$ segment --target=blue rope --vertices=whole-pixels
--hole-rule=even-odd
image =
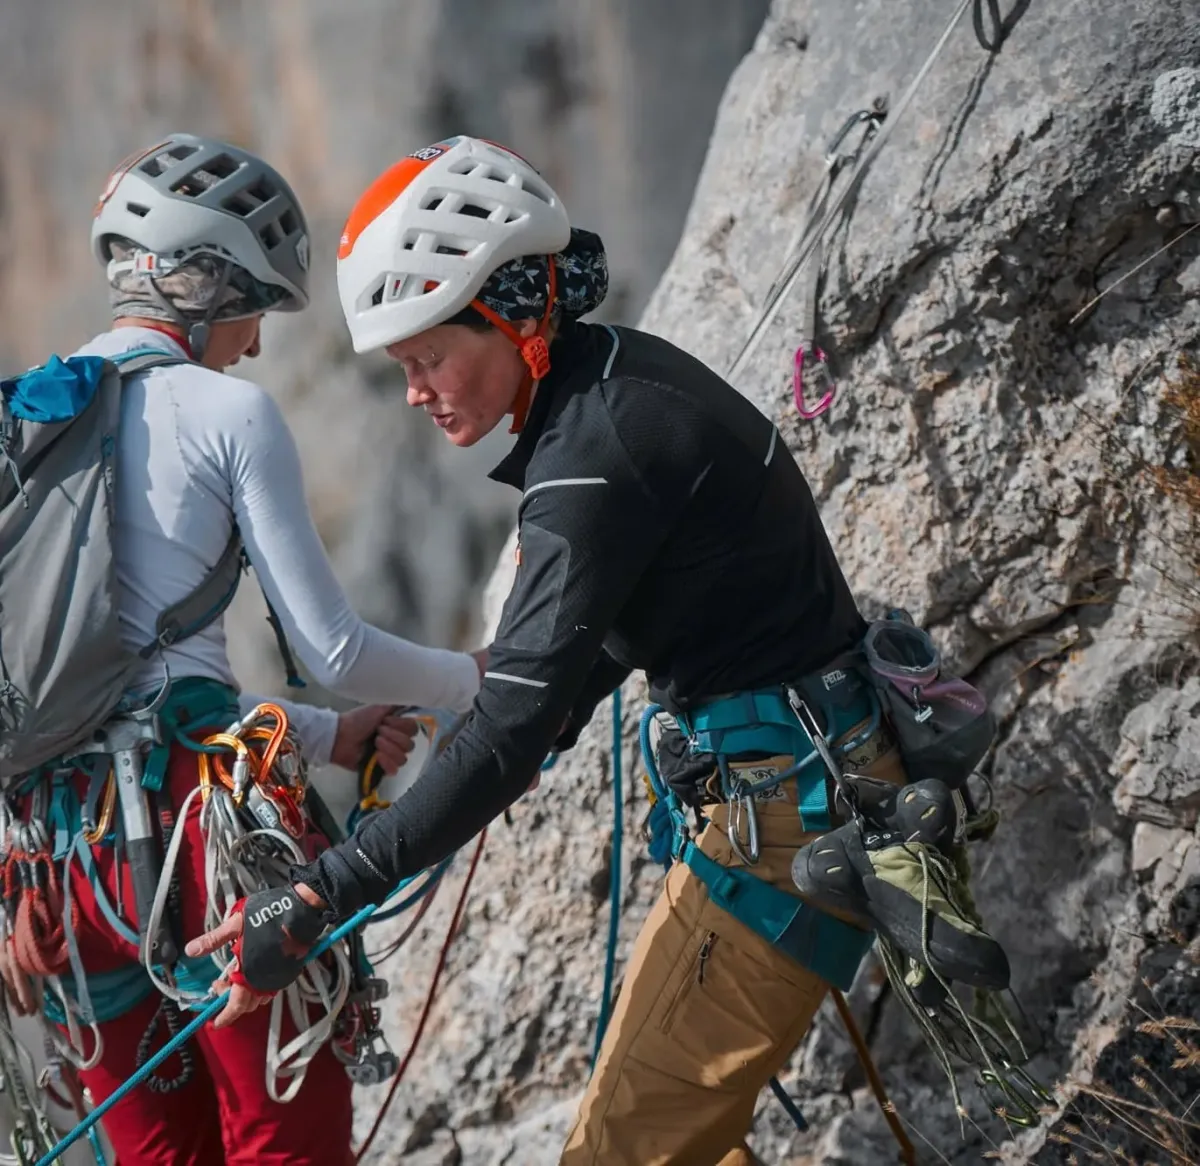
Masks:
[[[370,920],[371,925],[392,919],[404,913],[421,900],[430,894],[449,868],[455,856],[451,855],[432,868],[428,878],[418,889],[394,906],[385,911],[378,911]]]
[[[621,873],[623,820],[622,729],[621,693],[619,687],[612,694],[613,737],[612,756],[612,776],[614,817],[610,865],[610,915],[602,995],[592,1062],[594,1068],[610,1018],[621,907]]]
[[[36,1166],[51,1166],[65,1151],[90,1132],[106,1114],[135,1088],[152,1075],[158,1067],[186,1042],[223,1008],[229,997],[228,990],[206,1006],[188,1024],[145,1063],[44,1156],[37,1161]],[[304,963],[317,958],[368,920],[377,910],[377,905],[368,905],[360,910],[314,947],[306,957]],[[403,880],[395,889],[389,899],[411,884],[419,875]]]
[[[781,1084],[777,1077],[772,1077],[768,1083],[775,1097],[788,1114],[800,1132],[808,1131],[809,1126],[800,1109]]]

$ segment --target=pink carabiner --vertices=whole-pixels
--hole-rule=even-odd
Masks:
[[[803,371],[805,356],[805,346],[801,345],[796,351],[794,361],[793,387],[795,404],[800,417],[806,420],[816,419],[830,408],[836,392],[836,384],[829,375],[826,356],[822,349],[814,345],[812,349],[812,353],[819,366],[824,372],[824,377],[828,382],[829,386],[817,404],[811,408],[806,405],[803,388]]]

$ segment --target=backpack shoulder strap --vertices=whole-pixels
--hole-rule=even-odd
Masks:
[[[138,651],[138,656],[147,660],[157,651],[200,632],[220,617],[231,603],[239,585],[242,571],[250,565],[239,530],[234,526],[229,540],[218,561],[189,595],[161,612],[156,622],[156,637]],[[137,373],[151,368],[192,362],[184,357],[149,348],[132,350],[108,359],[118,367],[122,381]],[[286,668],[288,687],[306,687],[296,668],[281,622],[268,599],[267,614]]]
[[[145,660],[159,650],[197,633],[220,617],[232,600],[240,580],[243,552],[243,544],[239,531],[234,526],[229,541],[217,562],[188,596],[162,611],[157,618],[154,639],[139,650],[138,655]],[[108,357],[109,362],[116,365],[121,381],[153,368],[193,363],[186,357],[152,348],[139,348]]]
[[[138,373],[153,368],[173,365],[194,363],[186,357],[151,348],[139,348],[105,358],[119,369],[120,378],[124,380]]]
[[[138,651],[142,659],[148,659],[157,651],[200,632],[220,617],[232,601],[240,581],[244,558],[243,543],[240,533],[235,525],[221,557],[192,592],[160,613],[156,622],[156,637]]]

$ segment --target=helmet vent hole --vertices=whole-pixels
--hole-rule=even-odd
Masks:
[[[139,170],[152,178],[160,176],[165,168],[164,164],[159,160],[159,156],[150,156],[139,166]]]
[[[222,206],[234,213],[244,217],[253,213],[257,208],[259,204],[246,196],[244,192],[238,192],[228,197],[222,201]]]
[[[130,202],[126,202],[126,210],[130,213],[138,217],[144,217],[149,214],[149,208],[141,204]]]
[[[451,246],[441,245],[437,249],[438,254],[457,256],[465,256],[469,253],[467,250]]]
[[[237,170],[239,165],[226,155],[219,155],[198,166],[171,185],[171,191],[187,197],[199,197]]]
[[[239,164],[226,154],[221,154],[203,163],[195,173],[207,172],[215,180],[220,180],[228,177],[236,172],[239,168]]]
[[[291,208],[287,208],[281,214],[279,218],[279,227],[285,237],[289,237],[297,231],[298,227],[298,223],[295,215]]]
[[[252,185],[246,188],[246,193],[260,204],[267,202],[275,196],[275,191],[264,179],[260,179]]]
[[[476,204],[467,203],[461,207],[459,213],[472,217],[485,219],[489,218],[492,212],[485,208]]]
[[[166,153],[169,157],[178,161],[182,161],[196,152],[198,147],[190,144],[182,143],[175,146]]]
[[[382,302],[385,289],[387,285],[389,277],[383,276],[369,298],[370,306],[375,307],[379,306]]]
[[[432,210],[437,210],[443,201],[443,197],[440,195],[434,195],[427,200],[423,205],[421,209],[433,211]]]
[[[274,249],[283,240],[276,222],[268,222],[259,229],[258,236],[265,247],[269,250]]]

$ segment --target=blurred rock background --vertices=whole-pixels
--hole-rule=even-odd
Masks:
[[[219,136],[263,153],[289,178],[306,208],[312,230],[313,306],[302,316],[267,320],[265,356],[238,371],[260,381],[279,397],[301,447],[310,502],[339,573],[360,610],[376,624],[428,643],[470,646],[480,634],[479,594],[515,514],[515,495],[484,477],[511,441],[503,432],[464,455],[403,404],[403,383],[384,356],[354,360],[337,303],[334,269],[335,244],[350,205],[369,181],[403,154],[452,133],[467,132],[505,142],[534,161],[559,191],[576,221],[600,232],[609,249],[613,288],[601,316],[615,322],[635,323],[676,246],[726,81],[761,26],[767,0],[521,0],[161,0],[0,0],[0,368],[18,369],[72,348],[108,324],[103,276],[88,247],[91,208],[111,168],[127,154],[173,128]],[[232,612],[234,665],[249,688],[272,691],[280,679],[259,595],[246,586]]]

